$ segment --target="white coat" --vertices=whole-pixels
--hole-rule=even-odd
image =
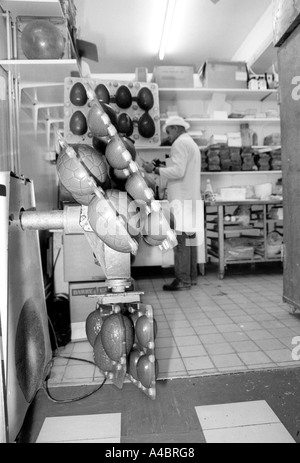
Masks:
[[[189,134],[185,133],[177,138],[171,147],[170,158],[167,162],[167,167],[159,169],[162,182],[167,182],[168,201],[175,220],[175,230],[178,232],[197,233],[203,236],[204,230],[203,207],[203,202],[201,198],[200,184],[201,180],[201,154],[199,148]]]

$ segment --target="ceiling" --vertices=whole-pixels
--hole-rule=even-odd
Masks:
[[[158,57],[158,51],[167,0],[73,0],[77,10],[76,24],[79,38],[96,44],[98,52],[98,62],[86,60],[92,73],[134,73],[137,67],[146,67],[151,74],[155,65],[193,65],[195,73],[206,59],[223,60],[232,60],[236,52],[265,12],[272,4],[272,0],[214,0],[177,0],[169,43],[164,61],[160,61]],[[276,60],[276,51],[271,43],[251,68],[258,73],[268,71],[270,67]]]

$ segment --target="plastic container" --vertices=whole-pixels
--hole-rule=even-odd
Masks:
[[[231,188],[221,188],[220,191],[220,199],[224,201],[241,201],[246,200],[246,197],[247,189],[242,187],[237,188],[233,187],[229,187]]]
[[[255,193],[256,197],[260,199],[261,200],[268,200],[270,197],[272,193],[272,183],[267,183],[263,184],[255,185],[254,188]]]

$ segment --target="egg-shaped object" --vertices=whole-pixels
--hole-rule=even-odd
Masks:
[[[84,106],[87,102],[88,99],[85,87],[83,85],[81,82],[76,82],[71,89],[69,97],[72,104],[76,106]]]
[[[151,320],[145,315],[144,315],[140,317],[139,317],[135,325],[135,330],[136,336],[139,342],[143,347],[147,347],[149,342],[153,341],[154,337],[153,332],[153,324]]]
[[[152,93],[149,88],[145,87],[141,88],[137,96],[137,102],[140,108],[146,111],[150,111],[154,105],[154,98]]]
[[[118,214],[122,217],[124,221],[127,225],[127,229],[130,235],[134,237],[140,235],[141,231],[141,216],[140,211],[135,204],[131,199],[127,193],[119,190],[114,189],[106,190],[106,196],[108,200],[112,203]]]
[[[141,173],[135,173],[130,176],[126,182],[125,186],[126,190],[130,195],[133,199],[148,202],[154,199],[154,195],[153,190],[149,189],[144,179],[140,174]]]
[[[127,370],[129,375],[131,375],[135,380],[139,381],[139,380],[137,372],[137,364],[140,358],[143,354],[139,350],[135,349],[131,351],[129,355],[128,364]]]
[[[117,362],[121,359],[122,355],[124,355],[125,351],[123,343],[125,343],[125,326],[121,314],[112,314],[105,319],[100,333],[101,338],[104,349],[108,356],[113,360]]]
[[[87,123],[88,127],[90,130],[93,137],[97,138],[101,138],[109,136],[108,128],[109,122],[106,124],[103,120],[103,113],[105,113],[104,108],[100,107],[96,104],[93,104],[90,109],[87,115]]]
[[[149,214],[144,223],[144,227],[143,232],[145,236],[147,236],[153,240],[164,241],[167,237],[167,235],[170,230],[170,226],[162,210],[158,211],[154,211]]]
[[[138,122],[138,131],[141,136],[147,139],[152,138],[155,134],[156,129],[155,128],[155,124],[153,119],[149,114],[148,112],[145,112],[140,118]]]
[[[94,310],[96,311],[91,312],[88,316],[86,320],[85,327],[87,338],[92,347],[93,346],[94,346],[96,338],[100,332],[103,323],[100,311],[99,309]]]
[[[117,123],[117,128],[119,133],[122,134],[127,135],[125,136],[129,137],[133,134],[134,128],[133,121],[130,116],[126,113],[122,113],[118,116]]]
[[[113,360],[118,362],[123,355],[126,354],[128,355],[133,346],[134,334],[132,322],[129,318],[124,316],[120,314],[112,314],[104,320],[100,333],[103,346],[108,356]]]
[[[138,248],[136,241],[130,236],[127,230],[126,224],[118,217],[115,209],[108,200],[104,197],[95,196],[88,206],[88,216],[90,225],[96,234],[106,245],[115,250],[124,253],[131,253],[136,255]]]
[[[127,169],[132,161],[133,161],[130,153],[127,149],[122,139],[119,135],[115,135],[108,144],[106,148],[105,155],[108,161],[110,166],[116,169],[122,170],[123,169]]]
[[[32,60],[47,59],[60,59],[64,56],[65,43],[65,39],[59,27],[49,20],[43,19],[36,19],[29,22],[24,28],[21,34],[21,47],[25,57]]]
[[[151,357],[147,355],[142,355],[139,359],[136,366],[137,374],[139,380],[145,388],[150,388],[156,380],[158,368],[155,363],[157,363],[155,358],[151,359]]]
[[[57,159],[57,172],[63,186],[73,195],[79,196],[92,195],[94,192],[94,188],[90,183],[91,176],[99,187],[106,182],[108,175],[107,165],[105,161],[105,158],[98,153],[91,146],[84,144],[71,145],[77,154],[75,158],[70,157],[65,150],[62,150]]]
[[[98,84],[94,91],[99,102],[107,104],[111,103],[110,102],[110,95],[109,91],[106,86],[107,85],[102,84]]]
[[[125,109],[129,108],[131,106],[132,102],[132,96],[130,90],[125,85],[121,85],[118,89],[116,93],[115,98],[116,103],[120,108]]]
[[[96,364],[101,371],[105,372],[109,372],[113,371],[114,367],[113,360],[109,357],[104,348],[102,341],[101,334],[99,333],[96,338],[93,346],[94,358]]]
[[[75,112],[74,112],[70,119],[69,123],[69,127],[71,131],[74,135],[80,136],[85,135],[88,129],[87,122],[85,115],[80,111],[77,111]]]

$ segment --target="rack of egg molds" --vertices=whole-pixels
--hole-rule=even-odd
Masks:
[[[65,137],[68,143],[76,144],[81,143],[88,144],[92,144],[93,137],[88,127],[87,120],[88,114],[91,106],[86,94],[85,86],[88,85],[92,88],[101,104],[120,134],[133,139],[136,147],[159,147],[161,142],[160,123],[159,93],[157,84],[153,83],[104,80],[81,78],[66,78],[64,88],[64,106],[65,110],[64,119],[64,131]]]
[[[121,390],[126,377],[153,401],[156,397],[156,381],[158,374],[158,363],[155,357],[155,338],[157,334],[157,324],[153,316],[152,306],[137,302],[128,304],[117,304],[105,305],[97,303],[95,311],[90,313],[86,321],[86,330],[87,338],[93,348],[94,358],[96,364],[105,377]]]

